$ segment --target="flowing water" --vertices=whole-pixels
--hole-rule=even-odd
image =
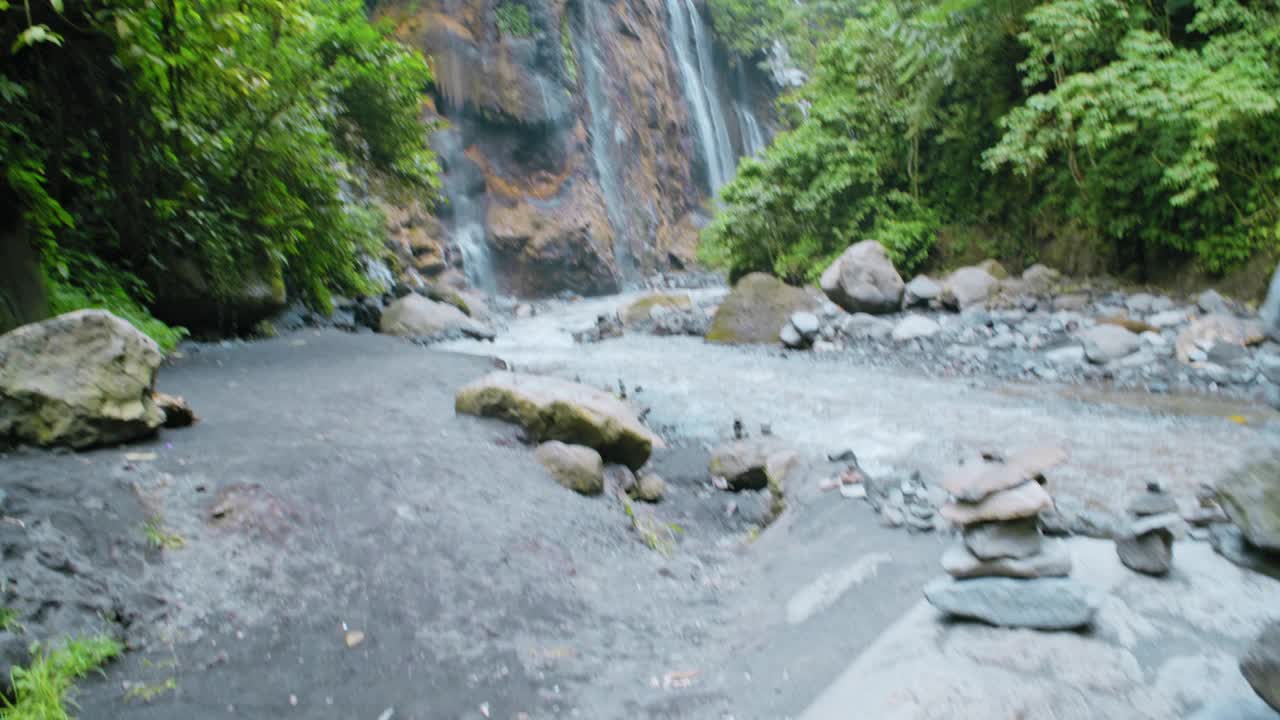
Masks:
[[[737,163],[719,100],[718,79],[713,60],[711,41],[703,20],[692,0],[666,0],[670,19],[671,42],[675,53],[686,97],[691,110],[699,143],[707,169],[712,192],[718,191],[733,175]]]
[[[485,208],[483,202],[478,202],[472,191],[470,174],[461,139],[457,132],[440,132],[433,137],[433,143],[445,170],[441,177],[443,193],[449,203],[450,213],[449,229],[451,238],[462,254],[465,274],[472,287],[489,294],[497,293],[497,285],[485,229]]]
[[[744,155],[754,157],[764,149],[767,142],[757,119],[746,104],[735,100],[734,107],[742,133]]]
[[[1241,455],[1279,444],[1274,425],[1233,423],[1207,399],[1190,398],[1191,406],[1174,413],[1153,395],[1143,404],[1101,387],[1085,401],[1072,388],[1046,383],[1009,383],[998,379],[930,377],[916,372],[869,367],[835,354],[784,353],[775,348],[714,345],[692,337],[659,337],[635,332],[594,344],[574,344],[570,333],[592,326],[597,316],[614,312],[636,296],[631,294],[553,305],[535,317],[514,322],[494,343],[466,341],[449,344],[450,349],[501,357],[518,370],[551,374],[613,389],[623,380],[633,401],[652,409],[647,421],[669,437],[711,444],[723,440],[737,417],[755,432],[762,423],[801,452],[814,457],[851,447],[867,469],[913,468],[935,479],[951,464],[982,447],[1013,449],[1053,443],[1066,447],[1073,461],[1055,479],[1057,497],[1108,508],[1148,481],[1160,481],[1175,494],[1191,497],[1200,483],[1221,469],[1221,447],[1231,447]],[[690,291],[692,297],[711,303],[720,290]]]
[[[632,226],[622,190],[624,182],[621,169],[615,158],[617,128],[604,84],[607,73],[598,39],[602,22],[598,17],[600,2],[588,0],[582,4],[582,23],[575,23],[575,45],[582,59],[581,66],[589,111],[591,155],[605,203],[605,207],[614,235],[613,249],[614,257],[624,287],[634,282],[638,277],[631,249]]]

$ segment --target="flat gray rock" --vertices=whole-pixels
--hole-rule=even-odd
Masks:
[[[941,508],[940,513],[943,518],[956,525],[967,526],[982,522],[1014,520],[1036,516],[1039,512],[1052,506],[1052,500],[1046,491],[1035,481],[1027,481],[1016,487],[994,493],[977,503],[957,502],[949,502]]]
[[[940,483],[941,487],[960,501],[974,503],[979,502],[995,493],[1016,487],[1028,480],[1019,467],[1001,462],[970,462],[955,469],[947,474]]]
[[[1166,529],[1161,528],[1138,535],[1131,531],[1116,538],[1116,550],[1120,560],[1127,567],[1135,571],[1150,575],[1159,576],[1167,574],[1172,566],[1172,548],[1173,540],[1172,533]]]
[[[982,523],[965,528],[963,535],[964,544],[973,555],[982,560],[995,560],[1005,558],[1021,559],[1040,553],[1043,547],[1043,541],[1036,518],[1026,518],[1019,520],[1004,522]]]
[[[1030,579],[1045,577],[1064,577],[1070,574],[1072,566],[1071,556],[1058,544],[1049,545],[1043,552],[1022,559],[1006,558],[983,560],[973,555],[964,544],[954,544],[944,551],[941,561],[943,569],[953,577],[960,579],[990,577],[1000,577]]]
[[[1003,578],[985,578],[958,580],[945,576],[929,582],[924,589],[925,598],[936,608],[949,615],[982,621],[996,626],[1048,630],[1069,630],[1091,625],[1101,602],[1100,593],[1077,582],[1064,578],[1049,578],[1030,580]]]

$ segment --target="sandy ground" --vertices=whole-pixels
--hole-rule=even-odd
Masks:
[[[83,687],[82,718],[629,718],[745,719],[919,717],[1184,717],[1209,702],[1247,698],[1232,660],[1265,618],[1280,616],[1280,583],[1231,567],[1200,543],[1179,542],[1174,576],[1152,581],[1121,569],[1109,544],[1079,541],[1073,548],[1079,578],[1109,593],[1097,630],[1088,636],[1036,634],[941,623],[919,594],[949,539],[885,528],[865,504],[816,489],[831,470],[824,453],[850,446],[874,473],[918,468],[927,477],[975,449],[1061,442],[1073,459],[1052,481],[1061,499],[1112,509],[1149,479],[1163,479],[1182,499],[1230,465],[1276,444],[1274,416],[1265,410],[1191,400],[1169,408],[1124,398],[1071,396],[1060,389],[967,383],[883,372],[772,352],[714,348],[694,339],[631,337],[575,348],[566,331],[589,323],[600,305],[585,303],[517,324],[496,344],[458,343],[441,353],[389,338],[309,332],[260,343],[204,347],[163,370],[160,389],[188,397],[204,421],[148,444],[76,455],[27,452],[1,459],[3,483],[36,483],[47,475],[91,491],[125,488],[143,509],[116,513],[118,532],[139,532],[127,520],[156,513],[184,545],[153,554],[131,575],[163,588],[164,612],[128,631],[138,649]],[[671,486],[658,517],[681,528],[668,554],[651,551],[632,532],[619,501],[570,494],[545,475],[510,426],[453,415],[455,388],[494,368],[488,354],[528,369],[613,387],[620,378],[676,447],[654,459]],[[729,503],[750,503],[710,488],[704,475],[705,446],[727,437],[733,418],[769,425],[809,460],[789,489],[790,510],[756,539]],[[153,460],[127,462],[125,452],[155,452]]]

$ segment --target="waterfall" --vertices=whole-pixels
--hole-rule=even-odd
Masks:
[[[487,241],[484,204],[473,197],[474,173],[469,173],[470,163],[463,150],[461,138],[457,131],[444,131],[433,136],[433,143],[442,163],[442,189],[450,208],[450,236],[461,252],[465,274],[470,285],[474,288],[489,294],[497,293],[497,284]]]
[[[767,143],[758,121],[748,106],[740,101],[735,101],[734,105],[735,113],[738,119],[742,135],[744,155],[754,157],[764,149]]]
[[[615,261],[624,286],[636,279],[637,274],[630,244],[632,229],[622,190],[623,184],[622,171],[615,159],[615,151],[621,129],[614,121],[610,104],[604,85],[608,72],[598,42],[601,22],[597,19],[599,0],[586,0],[581,3],[583,15],[581,28],[576,32],[575,45],[580,50],[583,81],[590,118],[590,146],[593,163],[604,199],[605,208],[614,236],[613,248]]]
[[[488,294],[496,294],[497,288],[484,225],[484,214],[482,210],[477,214],[474,209],[478,206],[467,196],[454,206],[455,221],[452,235],[463,256],[464,269],[468,282],[475,288]]]
[[[718,82],[713,59],[711,42],[701,15],[691,0],[667,0],[672,42],[686,97],[691,109],[700,147],[708,172],[712,192],[716,192],[732,177],[736,164],[736,158],[719,101]]]
[[[738,123],[742,145],[742,155],[754,157],[764,150],[768,143],[766,136],[752,109],[754,102],[752,84],[748,76],[745,64],[741,60],[734,64],[732,73],[734,92],[733,107]]]

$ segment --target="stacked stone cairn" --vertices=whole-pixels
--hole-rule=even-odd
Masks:
[[[1181,523],[1177,505],[1173,498],[1163,491],[1159,483],[1153,482],[1147,485],[1146,491],[1135,499],[1128,508],[1132,522],[1116,536],[1116,549],[1120,560],[1128,568],[1147,575],[1161,576],[1168,573],[1172,564],[1173,528]]]
[[[948,575],[930,582],[923,590],[928,601],[949,616],[982,621],[996,626],[1052,630],[1070,630],[1091,625],[1101,599],[1097,593],[1068,578],[1072,559],[1060,543],[1045,541],[1038,525],[1037,514],[1052,507],[1053,501],[1042,485],[1044,472],[1066,461],[1066,452],[1058,448],[1034,448],[997,462],[980,461],[964,465],[943,479],[942,486],[953,498],[941,508],[940,516],[962,529],[962,541],[945,551],[941,563]]]

